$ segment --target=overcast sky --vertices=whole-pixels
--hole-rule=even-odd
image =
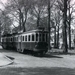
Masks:
[[[4,3],[8,2],[6,1],[8,0],[0,0],[1,1]]]
[[[0,0],[0,5],[0,9],[4,9],[3,5],[1,3],[5,3],[3,4],[7,3],[7,0]]]

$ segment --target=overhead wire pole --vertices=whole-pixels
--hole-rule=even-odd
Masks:
[[[51,13],[50,8],[50,0],[48,0],[48,29],[49,33],[48,38],[48,50],[52,49],[51,48],[50,42],[51,36],[50,38],[51,29],[50,22],[50,18],[51,14],[49,13]]]

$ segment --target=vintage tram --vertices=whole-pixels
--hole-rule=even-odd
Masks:
[[[17,51],[22,53],[26,51],[26,50],[31,51],[42,54],[45,54],[48,50],[47,37],[48,39],[47,35],[48,37],[48,32],[43,30],[44,29],[35,29],[37,30],[33,30],[25,32],[12,34],[3,35],[1,39],[2,39],[2,44],[3,48],[7,49],[12,48],[17,50]]]

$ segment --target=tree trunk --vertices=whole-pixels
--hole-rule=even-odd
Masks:
[[[1,42],[1,21],[0,23],[0,44]]]
[[[58,47],[57,46],[57,42],[56,38],[57,40],[56,35],[56,26],[53,28],[55,29],[54,34],[54,48]]]
[[[69,49],[71,49],[71,25],[70,27],[71,23],[71,19],[70,8],[70,0],[69,3]]]
[[[68,48],[67,43],[67,30],[66,32],[67,28],[67,0],[64,0],[64,13],[63,18],[64,30],[64,37],[63,35],[64,41],[64,52],[67,53],[68,51],[67,46]]]
[[[39,27],[40,20],[40,16],[38,12],[37,23],[37,27]]]
[[[49,51],[51,48],[50,42],[51,38],[50,35],[51,33],[50,28],[51,30],[50,23],[50,15],[51,17],[50,12],[51,14],[50,9],[50,0],[48,0],[48,29],[49,33],[48,40],[48,47]]]
[[[69,23],[69,49],[71,49],[71,33],[70,22]]]
[[[58,28],[57,37],[57,48],[59,48],[59,26],[58,24]]]
[[[21,31],[21,10],[19,8],[19,25]]]
[[[26,27],[25,27],[27,19],[27,11],[25,14],[25,19],[23,23],[23,32],[27,31],[26,30]]]

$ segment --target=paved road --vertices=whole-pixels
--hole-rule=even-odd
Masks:
[[[75,69],[63,68],[59,68],[55,67],[57,68],[8,68],[0,69],[0,75],[75,75]]]
[[[22,54],[15,51],[10,50],[6,50],[0,49],[0,52],[5,55],[9,58],[13,60],[14,62],[15,63],[6,66],[0,67],[0,75],[14,75],[12,74],[17,75],[75,75],[75,54],[66,54],[68,55],[64,54],[54,54],[54,55],[49,53],[45,55],[42,57],[33,56],[32,54]]]
[[[39,67],[47,67],[48,68],[53,67],[57,67],[70,68],[75,68],[75,55],[73,54],[74,55],[69,54],[65,55],[61,54],[60,56],[59,54],[57,55],[47,54],[42,57],[33,56],[32,54],[23,54],[10,50],[2,50],[1,48],[0,52],[8,57],[15,60],[13,60],[14,62],[14,63],[10,65],[7,65],[7,67],[24,67],[29,68],[30,67],[34,68]]]

